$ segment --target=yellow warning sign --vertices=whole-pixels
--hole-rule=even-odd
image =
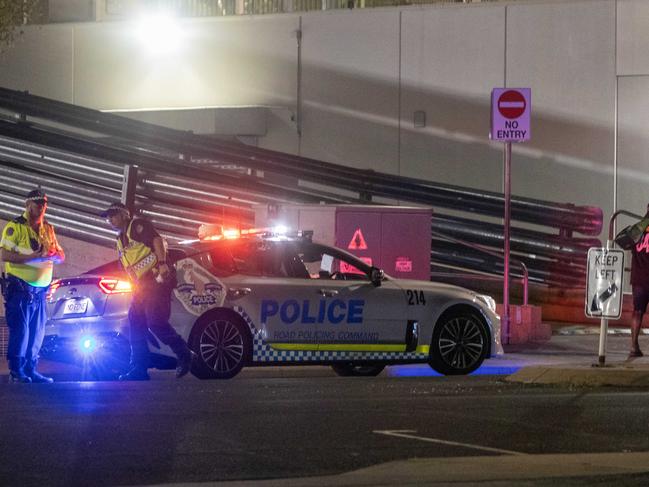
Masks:
[[[350,242],[347,249],[354,250],[365,250],[368,248],[360,228],[357,228],[354,233]]]

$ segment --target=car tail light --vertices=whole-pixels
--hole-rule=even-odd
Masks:
[[[114,278],[101,278],[98,284],[99,288],[106,294],[128,293],[133,291],[131,282],[127,280],[118,279]]]
[[[47,301],[51,301],[52,297],[56,291],[57,289],[61,284],[61,280],[59,279],[55,279],[50,285],[50,286],[46,294],[46,299]]]

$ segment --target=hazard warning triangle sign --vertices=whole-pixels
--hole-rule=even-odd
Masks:
[[[347,249],[354,250],[365,250],[368,248],[360,228],[357,228],[354,233],[350,242]]]

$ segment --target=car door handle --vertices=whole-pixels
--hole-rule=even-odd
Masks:
[[[323,289],[319,289],[318,292],[321,295],[327,297],[332,297],[338,295],[339,292],[337,290]]]
[[[229,299],[234,299],[242,297],[251,293],[251,289],[249,288],[229,288],[227,292],[227,295]]]

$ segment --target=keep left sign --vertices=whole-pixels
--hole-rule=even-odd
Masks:
[[[531,136],[530,130],[531,108],[531,88],[495,88],[492,90],[491,107],[491,127],[490,138],[495,141],[512,142],[520,142],[530,140]]]

